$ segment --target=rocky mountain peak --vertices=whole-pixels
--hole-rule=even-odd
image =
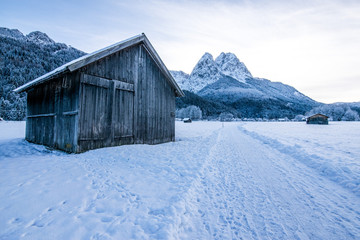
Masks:
[[[189,77],[175,73],[175,78],[179,84],[184,90],[188,90],[196,93],[206,86],[213,83],[217,81],[224,76],[228,76],[233,78],[240,82],[245,83],[247,78],[251,78],[252,76],[248,69],[246,68],[245,64],[238,59],[235,54],[231,53],[226,53],[222,52],[215,60],[211,54],[206,52],[200,59],[189,76]]]
[[[200,58],[199,62],[202,61],[214,61],[214,59],[212,55],[213,54],[211,54],[207,52],[205,52],[203,56]]]
[[[22,41],[28,41],[34,43],[38,45],[52,45],[57,44],[57,45],[61,44],[60,48],[67,48],[67,45],[59,43],[57,43],[53,40],[46,34],[42,32],[38,31],[36,31],[32,32],[25,36],[24,34],[17,29],[12,29],[1,27],[0,28],[0,36],[8,38],[10,38]]]
[[[51,44],[55,44],[55,41],[51,39],[48,35],[42,32],[38,31],[35,31],[30,33],[26,36],[28,40],[37,44],[41,44],[46,45]]]
[[[247,78],[251,78],[252,76],[251,74],[243,62],[242,62],[237,58],[235,54],[231,53],[226,53],[222,52],[215,60],[216,63],[220,69],[223,74],[226,75],[230,76],[236,79],[241,82],[245,82],[246,77]]]
[[[25,36],[17,29],[10,29],[2,27],[0,27],[0,36],[1,36],[17,39],[25,39]]]
[[[199,71],[203,72],[204,71],[211,70],[212,73],[217,72],[219,71],[215,62],[212,55],[209,53],[205,53],[200,59],[195,66],[191,74],[198,74]]]
[[[189,77],[189,81],[187,85],[186,83],[185,89],[190,90],[188,91],[196,92],[200,90],[207,85],[212,83],[218,80],[221,75],[221,73],[211,54],[209,53],[205,53],[198,62],[195,66]]]

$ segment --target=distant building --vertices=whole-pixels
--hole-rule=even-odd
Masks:
[[[328,119],[329,117],[325,115],[321,114],[318,113],[318,114],[313,115],[307,118],[306,121],[307,124],[322,124],[327,125],[328,123]]]
[[[69,152],[83,152],[91,149],[137,143],[142,144],[156,144],[175,140],[175,97],[185,96],[145,35],[141,34],[82,57],[66,64],[14,90],[16,92],[27,92],[26,140]]]
[[[185,123],[191,123],[193,121],[189,118],[184,118],[183,121]]]

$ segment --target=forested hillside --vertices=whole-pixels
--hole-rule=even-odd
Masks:
[[[70,61],[86,54],[81,51],[62,43],[56,43],[45,34],[40,32],[33,32],[25,36],[19,30],[12,30],[5,28],[0,28],[0,117],[6,120],[23,120],[26,115],[26,93],[16,94],[12,90]]]

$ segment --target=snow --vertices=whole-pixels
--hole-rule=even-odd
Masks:
[[[186,123],[176,122],[176,142],[154,145],[131,145],[93,150],[82,154],[67,154],[23,141],[25,126],[24,122],[0,122],[0,239],[297,239],[359,239],[360,233],[359,157],[360,123],[331,123],[327,126],[311,126],[304,123],[240,123],[200,122]]]
[[[244,126],[245,132],[249,135],[258,140],[273,147],[281,152],[287,153],[297,157],[297,159],[309,167],[314,169],[320,174],[336,182],[352,191],[360,197],[360,122],[330,122],[330,125],[308,125],[301,123],[284,123],[280,124],[276,123],[263,124],[265,123],[249,124]]]

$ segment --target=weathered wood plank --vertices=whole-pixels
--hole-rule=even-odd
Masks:
[[[120,81],[116,80],[112,80],[115,82],[115,88],[119,90],[129,91],[134,92],[134,84]]]
[[[74,111],[63,112],[63,115],[68,116],[77,115],[79,111],[78,110],[74,110]]]
[[[110,87],[110,83],[108,79],[106,79],[99,77],[94,76],[86,74],[84,74],[84,76],[81,80],[82,82],[80,83],[97,86],[97,87],[108,88]]]
[[[55,115],[55,113],[49,113],[47,114],[40,114],[27,116],[27,118],[31,118],[46,117],[54,117]]]

